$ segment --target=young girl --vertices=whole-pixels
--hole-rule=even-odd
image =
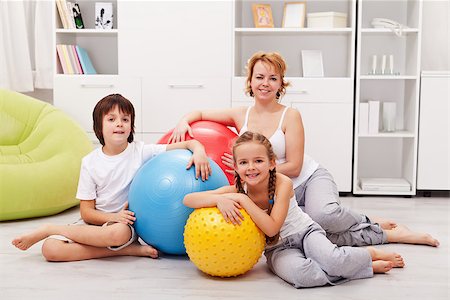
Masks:
[[[339,247],[331,242],[326,236],[325,231],[306,214],[301,210],[296,201],[291,180],[286,176],[276,172],[275,154],[269,141],[263,135],[247,131],[237,139],[233,148],[233,152],[236,182],[235,186],[226,186],[216,190],[189,194],[184,199],[184,204],[193,208],[217,206],[226,220],[235,224],[239,224],[243,218],[238,208],[244,208],[259,228],[266,234],[267,242],[265,253],[269,267],[277,275],[297,288],[320,286],[330,284],[334,285],[348,280],[372,277],[374,273],[387,273],[392,267],[404,267],[403,259],[399,254],[383,252],[372,247],[364,248],[358,248],[345,246]]]
[[[203,180],[207,179],[211,171],[209,163],[203,146],[195,140],[168,145],[146,145],[142,142],[134,142],[134,125],[135,115],[134,108],[131,102],[119,94],[112,94],[101,99],[94,108],[93,115],[93,123],[94,131],[102,146],[83,158],[81,168],[77,196],[80,200],[80,212],[82,220],[71,225],[45,225],[30,233],[16,238],[12,241],[13,245],[22,250],[26,250],[34,244],[52,235],[64,236],[65,240],[49,238],[44,241],[42,248],[42,254],[49,261],[72,261],[123,255],[158,257],[158,251],[152,247],[140,244],[137,240],[137,236],[132,225],[136,220],[134,213],[128,210],[128,204],[127,200],[130,184],[137,170],[149,159],[167,150],[178,149],[188,149],[194,153],[186,168],[189,168],[194,164],[197,178],[200,174]]]
[[[341,246],[362,246],[389,243],[402,243],[423,244],[438,247],[439,241],[426,233],[413,232],[406,227],[389,220],[380,218],[370,218],[341,205],[338,190],[331,173],[312,158],[304,153],[305,142],[303,125],[301,115],[299,111],[281,104],[280,101],[290,83],[285,80],[286,64],[283,58],[276,52],[257,52],[250,59],[247,66],[246,93],[254,98],[254,106],[246,107],[240,107],[218,110],[194,111],[184,116],[177,125],[170,140],[175,142],[183,141],[186,132],[192,136],[192,130],[189,124],[199,120],[208,120],[235,127],[241,135],[248,130],[265,135],[271,143],[277,158],[277,171],[292,178],[297,201],[307,214],[325,230],[329,239],[334,243]],[[233,169],[233,158],[226,152],[222,158],[225,165]]]

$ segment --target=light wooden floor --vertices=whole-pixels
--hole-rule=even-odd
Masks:
[[[132,257],[122,257],[67,263],[47,263],[40,254],[40,243],[23,252],[13,247],[10,242],[13,237],[28,231],[43,223],[68,223],[78,218],[78,207],[55,216],[43,218],[11,222],[0,222],[0,299],[152,299],[313,299],[409,299],[449,299],[449,265],[450,199],[446,197],[417,197],[413,198],[373,197],[342,197],[343,204],[367,215],[389,217],[418,231],[427,231],[439,239],[441,243],[439,249],[425,246],[392,244],[377,247],[398,252],[402,254],[407,264],[404,269],[395,269],[385,275],[377,275],[373,278],[353,281],[337,286],[296,290],[268,271],[264,256],[250,272],[237,278],[227,279],[212,278],[204,275],[185,257],[164,257],[157,260]]]

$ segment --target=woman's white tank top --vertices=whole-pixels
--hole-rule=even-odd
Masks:
[[[283,164],[286,160],[286,144],[285,135],[282,129],[282,126],[286,112],[289,107],[285,107],[276,130],[270,138],[268,138],[272,145],[274,152],[277,157],[276,164]],[[303,166],[299,176],[295,177],[291,177],[293,184],[294,188],[298,187],[301,184],[311,176],[318,167],[318,163],[312,159],[308,154],[304,154]],[[241,135],[248,130],[248,120],[250,111],[252,106],[247,109],[244,123],[239,133]]]

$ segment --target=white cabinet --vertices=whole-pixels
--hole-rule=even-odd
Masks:
[[[232,36],[232,1],[170,1],[132,2],[122,1],[120,7],[119,73],[123,75],[137,75],[142,77],[142,104],[144,141],[152,141],[176,125],[182,115],[193,110],[231,107],[231,92],[232,58],[231,54]]]
[[[360,0],[358,7],[358,37],[357,52],[355,128],[353,188],[353,194],[371,194],[414,195],[416,191],[416,180],[418,131],[421,31],[422,1],[418,0],[405,1],[401,0],[382,1],[372,0]],[[372,112],[379,112],[378,116],[369,112],[370,122],[378,123],[375,132],[360,131],[359,122],[367,122],[367,116],[363,116],[360,104],[369,101],[377,101],[380,106],[379,110],[368,108]],[[383,106],[385,102],[393,102],[396,108],[395,123],[393,130],[386,131],[387,126],[383,122]],[[381,184],[362,189],[361,180],[379,181]],[[395,21],[388,23],[384,22],[373,23],[375,18],[389,19]],[[397,186],[398,181],[406,182],[406,186]],[[391,56],[393,64],[391,68]],[[376,63],[373,56],[377,58]]]
[[[333,175],[338,186],[339,192],[350,192],[352,187],[353,103],[356,21],[356,1],[348,0],[326,1],[306,1],[306,13],[325,12],[333,11],[347,14],[347,26],[343,28],[282,28],[282,24],[284,1],[263,1],[271,6],[274,22],[274,28],[254,28],[252,12],[252,4],[259,1],[244,1],[236,0],[235,5],[234,32],[234,55],[232,89],[233,106],[246,105],[253,105],[252,98],[245,96],[244,91],[247,60],[257,51],[276,51],[284,57],[287,63],[287,79],[291,84],[281,102],[286,105],[298,109],[302,115],[305,131],[305,152],[329,170]],[[301,50],[318,50],[322,53],[324,73],[324,78],[307,78],[303,76]]]
[[[429,72],[423,71],[421,79],[420,106],[419,138],[418,155],[417,185],[417,189],[422,190],[450,190],[450,72]]]
[[[118,75],[104,75],[90,76],[79,75],[75,76],[55,76],[54,105],[66,112],[87,132],[93,142],[97,141],[93,129],[92,112],[97,102],[107,95],[114,93],[120,93],[132,102],[136,112],[135,125],[135,131],[138,133],[142,131],[141,98],[141,79],[139,78],[116,76]]]

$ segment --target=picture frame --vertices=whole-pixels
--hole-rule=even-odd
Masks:
[[[113,3],[109,2],[96,2],[95,5],[95,29],[113,29]]]
[[[253,14],[254,26],[257,28],[273,28],[274,26],[271,5],[269,4],[252,4],[252,10]]]
[[[284,9],[282,25],[283,28],[304,28],[305,26],[306,12],[306,2],[286,2],[284,5]]]
[[[324,77],[323,63],[322,56],[322,51],[318,50],[302,50],[301,53],[302,57],[302,61],[303,77]]]

